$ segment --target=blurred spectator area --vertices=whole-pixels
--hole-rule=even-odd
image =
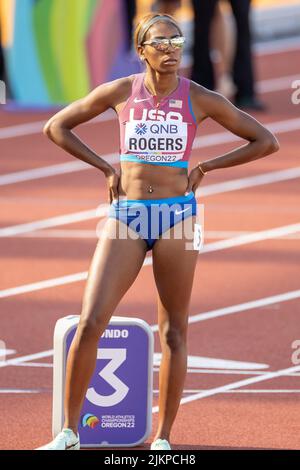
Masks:
[[[300,34],[300,0],[252,0],[253,11],[252,12],[252,24],[254,41],[269,40],[280,37],[285,37]],[[188,23],[185,29],[191,36],[192,20],[193,13],[189,0],[182,0],[182,7],[178,10],[177,17],[181,19],[183,23]],[[154,2],[147,0],[137,0],[137,18],[150,11],[149,10],[149,5]],[[227,7],[228,15],[231,13]]]
[[[271,41],[275,38],[280,38],[296,36],[300,36],[300,0],[252,0],[252,7],[251,20],[253,35],[253,42]],[[193,11],[189,0],[181,0],[182,7],[178,9],[175,16],[180,23],[187,40],[184,57],[182,63],[183,68],[190,66],[193,31]],[[148,0],[137,0],[137,9],[136,22],[144,14],[148,13],[151,6],[152,2]],[[224,1],[222,5],[226,19],[235,28],[234,22],[231,16],[230,6]]]
[[[128,33],[128,22],[124,0],[14,0],[0,0],[0,16],[1,42],[5,65],[5,80],[9,95],[9,105],[28,106],[40,106],[63,105],[83,96],[99,84],[123,76],[141,71],[143,67],[130,43]],[[270,41],[274,39],[300,35],[300,0],[253,0],[253,7],[251,17],[254,42]],[[182,0],[181,8],[177,9],[175,16],[179,21],[187,40],[182,63],[182,69],[190,68],[193,34],[193,11],[190,0]],[[136,0],[136,15],[134,20],[135,24],[142,15],[151,11],[154,1],[150,0]],[[228,3],[222,2],[226,20],[235,27]]]

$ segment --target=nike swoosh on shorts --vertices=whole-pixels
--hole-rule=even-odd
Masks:
[[[178,211],[176,208],[175,212],[175,215],[178,215],[187,211],[191,209],[189,208],[191,207],[187,208],[181,211]]]

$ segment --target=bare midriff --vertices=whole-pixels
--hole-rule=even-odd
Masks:
[[[128,199],[155,199],[166,198],[184,195],[188,185],[188,172],[187,168],[172,167],[132,162],[121,162],[120,180],[118,190],[120,196],[124,196]]]

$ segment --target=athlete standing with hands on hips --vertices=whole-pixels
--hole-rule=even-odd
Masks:
[[[81,408],[96,362],[98,342],[119,302],[133,283],[142,267],[147,251],[152,250],[153,270],[157,290],[159,335],[162,349],[162,359],[159,375],[159,415],[158,428],[151,445],[151,450],[170,450],[170,434],[180,403],[187,369],[187,336],[188,314],[195,268],[199,249],[186,249],[185,235],[180,239],[171,236],[176,226],[188,220],[195,223],[197,210],[195,192],[207,172],[246,163],[266,156],[278,150],[279,146],[275,136],[256,120],[238,109],[220,94],[213,92],[178,74],[184,40],[181,29],[173,17],[167,15],[149,14],[142,18],[136,28],[134,37],[137,53],[146,66],[146,72],[125,77],[100,85],[85,97],[71,104],[52,117],[45,126],[44,132],[51,140],[71,154],[101,170],[106,178],[110,205],[109,214],[91,263],[84,294],[79,324],[68,354],[65,387],[65,422],[62,430],[53,441],[39,449],[60,450],[80,448],[78,429]],[[107,162],[94,152],[73,133],[72,129],[109,109],[114,109],[118,116],[120,127],[120,174]],[[249,142],[219,157],[198,164],[188,173],[188,162],[197,126],[209,116],[234,134]],[[170,221],[160,223],[155,237],[141,236],[144,227],[136,228],[138,236],[119,239],[111,235],[122,225],[130,234],[133,230],[128,224],[135,218],[133,208],[143,207],[147,215],[147,223],[151,225],[151,207],[166,204],[170,207]],[[163,124],[164,133],[158,131],[157,124]]]

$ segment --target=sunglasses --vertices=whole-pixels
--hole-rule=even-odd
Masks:
[[[181,36],[177,37],[168,39],[167,38],[157,39],[155,38],[149,41],[146,41],[141,44],[144,45],[150,45],[156,49],[156,50],[164,52],[167,51],[170,46],[171,46],[176,49],[178,49],[182,48],[185,42],[185,37]]]

